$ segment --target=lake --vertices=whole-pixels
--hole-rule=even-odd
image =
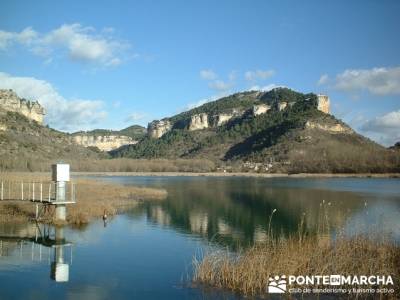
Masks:
[[[328,222],[331,234],[341,230],[350,235],[362,232],[384,234],[400,242],[400,179],[344,178],[305,179],[295,178],[190,177],[166,177],[102,176],[92,178],[124,184],[165,188],[168,192],[168,199],[161,201],[140,203],[124,214],[109,219],[106,224],[101,220],[96,220],[82,228],[65,227],[60,229],[32,224],[0,224],[0,299],[197,299],[212,298],[235,299],[239,297],[226,292],[194,287],[190,285],[192,258],[199,256],[209,247],[219,247],[233,250],[264,241],[269,227],[274,233],[288,235],[297,231],[299,223],[303,220],[306,227],[310,232],[319,230],[322,214]]]

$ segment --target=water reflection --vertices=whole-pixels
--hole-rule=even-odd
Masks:
[[[364,218],[368,211],[385,201],[391,204],[390,208],[386,205],[390,214],[400,217],[399,210],[398,194],[392,193],[385,195],[385,189],[376,195],[370,193],[372,185],[376,185],[375,191],[379,190],[380,181],[355,179],[356,191],[351,191],[348,182],[353,179],[347,179],[346,191],[339,190],[337,180],[308,180],[301,184],[297,181],[274,180],[239,178],[213,178],[171,179],[167,181],[157,178],[148,181],[147,185],[159,186],[168,189],[168,198],[163,203],[145,203],[134,210],[144,210],[149,220],[160,225],[171,227],[184,232],[202,236],[210,240],[216,240],[220,243],[231,246],[251,244],[266,241],[269,224],[269,218],[273,210],[277,210],[273,217],[271,224],[271,230],[276,234],[291,234],[296,232],[302,219],[304,219],[304,225],[309,232],[320,230],[322,223],[327,222],[332,231],[342,229],[361,219],[367,219],[366,226],[367,228],[377,215],[371,210],[369,218]],[[125,183],[129,184],[129,179],[135,183],[135,178],[125,178]],[[390,192],[397,188],[393,183]],[[364,185],[366,192],[362,189]]]
[[[65,239],[63,227],[53,227],[43,224],[32,223],[20,224],[7,224],[1,224],[0,233],[0,257],[7,257],[17,265],[21,265],[39,262],[48,262],[50,266],[50,278],[57,282],[69,282],[69,268],[72,263],[72,244]]]

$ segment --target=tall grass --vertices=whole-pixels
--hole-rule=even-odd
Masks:
[[[69,204],[67,210],[67,222],[71,224],[79,225],[88,223],[92,218],[101,217],[105,213],[110,216],[118,213],[132,207],[143,200],[155,200],[164,199],[168,193],[163,189],[150,188],[131,186],[126,186],[115,183],[108,183],[86,179],[78,179],[74,181],[76,189],[76,196],[77,200],[76,204]],[[27,221],[35,217],[35,205],[28,201],[0,201],[0,221]],[[0,176],[0,180],[17,181],[26,181],[48,181],[49,177],[41,174],[27,173],[12,174],[2,173]],[[48,223],[55,223],[53,211],[54,207],[49,207],[50,210],[42,216],[41,221]]]
[[[298,232],[290,236],[274,236],[271,230],[268,230],[268,238],[264,243],[255,245],[249,248],[240,250],[235,253],[223,249],[212,247],[200,258],[195,257],[193,261],[194,269],[194,276],[192,280],[196,283],[231,290],[247,296],[265,295],[269,278],[278,275],[333,275],[337,274],[346,275],[391,275],[395,284],[395,294],[385,296],[394,299],[400,298],[400,246],[389,237],[376,235],[372,237],[364,235],[348,236],[342,231],[333,236],[329,233],[330,229],[326,215],[322,209],[321,218],[323,222],[316,233],[306,233],[303,227],[304,221],[300,222]],[[373,286],[362,286],[362,288],[370,288]],[[365,297],[361,293],[358,297]]]

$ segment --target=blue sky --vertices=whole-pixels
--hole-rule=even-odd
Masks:
[[[48,110],[47,122],[53,127],[66,131],[96,128],[120,129],[133,124],[146,125],[149,121],[172,115],[195,105],[235,92],[250,89],[269,89],[275,86],[285,86],[304,92],[327,93],[331,98],[333,114],[347,122],[358,131],[386,145],[400,140],[400,41],[398,32],[400,27],[400,1],[147,1],[4,1],[0,2],[0,88],[13,88],[22,96],[39,100]]]

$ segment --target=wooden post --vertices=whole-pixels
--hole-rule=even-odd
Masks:
[[[4,200],[4,185],[2,180],[1,185],[1,200]]]

